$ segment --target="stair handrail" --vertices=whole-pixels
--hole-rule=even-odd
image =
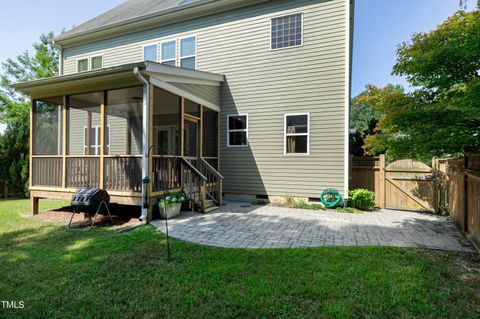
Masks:
[[[207,178],[191,163],[183,157],[180,157],[183,163],[187,165],[192,171],[204,181],[207,181]]]
[[[202,164],[206,166],[213,175],[218,178],[224,180],[224,177],[214,168],[210,165],[207,161],[200,157],[199,159],[202,163]]]

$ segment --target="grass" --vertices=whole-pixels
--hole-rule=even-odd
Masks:
[[[280,250],[251,250],[211,248],[173,240],[171,244],[173,262],[166,262],[165,236],[148,226],[123,234],[114,234],[111,229],[96,229],[92,232],[66,231],[64,225],[43,222],[22,213],[28,210],[28,202],[24,200],[0,201],[0,300],[24,301],[26,308],[14,310],[0,309],[0,317],[43,318],[164,318],[256,317],[261,318],[300,318],[304,317],[345,318],[367,317],[372,318],[476,318],[480,312],[479,283],[478,262],[470,255],[409,249],[369,247],[357,248],[319,248]],[[54,207],[60,203],[46,203],[41,201],[41,208]]]

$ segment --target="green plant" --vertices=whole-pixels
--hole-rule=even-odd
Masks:
[[[365,189],[356,189],[349,192],[349,198],[350,206],[362,210],[373,210],[375,206],[375,193]]]
[[[264,206],[270,204],[270,201],[268,199],[258,198],[254,201],[253,205],[254,204],[255,205]]]
[[[177,192],[168,192],[165,197],[162,196],[159,200],[158,204],[160,208],[167,208],[171,207],[175,204],[180,204],[186,201],[186,197],[183,193]]]

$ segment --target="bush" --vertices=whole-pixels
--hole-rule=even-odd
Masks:
[[[349,194],[350,205],[355,208],[362,210],[373,210],[375,206],[375,193],[365,189],[357,189],[350,191]]]

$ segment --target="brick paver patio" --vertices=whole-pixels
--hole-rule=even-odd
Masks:
[[[461,235],[452,222],[446,217],[422,213],[387,210],[357,214],[342,213],[335,211],[316,211],[267,206],[257,206],[246,203],[229,203],[218,210],[205,214],[182,212],[181,216],[169,221],[169,233],[173,237],[190,242],[212,246],[234,248],[274,248],[340,246],[391,246],[424,248],[470,252],[475,251],[470,243]],[[165,231],[165,221],[153,221],[152,225],[161,231]]]

